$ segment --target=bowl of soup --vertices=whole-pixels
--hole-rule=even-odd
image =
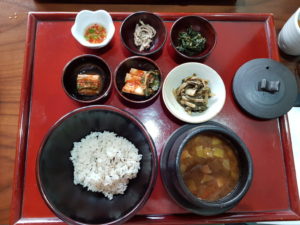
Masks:
[[[161,172],[164,185],[171,197],[182,207],[196,214],[207,216],[220,214],[225,212],[236,206],[241,199],[245,196],[251,184],[253,175],[253,165],[250,153],[245,144],[239,136],[226,126],[215,122],[210,121],[200,125],[187,125],[180,128],[173,134],[166,144],[161,160]]]

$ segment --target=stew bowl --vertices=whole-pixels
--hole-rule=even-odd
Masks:
[[[200,125],[185,125],[174,132],[167,142],[163,151],[160,164],[161,172],[164,185],[170,196],[182,207],[194,213],[201,215],[208,216],[220,214],[225,212],[236,206],[241,199],[245,196],[251,184],[253,175],[253,164],[250,153],[241,138],[240,138],[230,129],[218,123],[210,121]],[[226,142],[234,151],[238,162],[239,174],[236,184],[228,194],[217,199],[211,200],[201,198],[193,193],[184,180],[181,166],[182,154],[185,147],[190,140],[200,134],[216,136]],[[196,166],[192,168],[201,167],[201,171],[203,165],[200,164],[201,159]],[[212,166],[209,171],[204,173],[214,173],[214,169]],[[208,182],[217,182],[216,178]],[[210,176],[214,176],[214,174],[210,174]]]

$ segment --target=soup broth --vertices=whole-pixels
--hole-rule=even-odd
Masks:
[[[239,179],[240,173],[239,165],[236,154],[232,148],[227,142],[215,135],[198,134],[189,141],[185,146],[182,152],[180,162],[180,169],[185,184],[192,193],[199,198],[208,201],[215,201],[228,195],[235,187]]]

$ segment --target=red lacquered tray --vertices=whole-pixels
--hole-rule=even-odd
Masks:
[[[254,164],[254,172],[253,183],[245,197],[234,209],[222,215],[213,217],[203,217],[190,214],[178,206],[168,195],[164,188],[159,174],[153,193],[141,211],[128,222],[138,224],[159,222],[163,224],[204,224],[228,222],[279,220],[295,220],[300,219],[300,209],[288,123],[286,115],[278,119],[264,121],[253,118],[242,111],[233,99],[232,88],[232,80],[237,69],[244,63],[255,58],[268,58],[279,59],[276,42],[276,36],[272,14],[194,14],[203,16],[211,22],[217,31],[217,44],[213,52],[204,62],[216,70],[223,79],[226,87],[227,95],[225,106],[221,112],[214,120],[231,128],[241,137],[250,150]],[[30,13],[29,21],[22,92],[14,185],[11,213],[11,223],[17,224],[30,223],[62,223],[47,206],[43,200],[38,188],[35,174],[36,158],[42,139],[52,125],[65,114],[83,105],[75,102],[66,96],[62,88],[61,81],[62,70],[67,62],[76,56],[88,53],[97,55],[105,59],[113,72],[118,64],[131,54],[121,44],[119,33],[120,25],[129,13],[112,13],[116,28],[116,33],[109,47],[103,50],[89,50],[80,46],[71,35],[70,29],[74,21],[76,13]],[[116,106],[132,113],[137,116],[146,127],[154,140],[159,156],[167,139],[173,131],[184,124],[171,115],[167,110],[160,95],[152,104],[140,106],[133,106],[121,101],[114,89],[106,101],[98,103]],[[161,68],[164,78],[170,70],[181,62],[175,59],[168,39],[161,54],[153,58]],[[175,20],[187,13],[158,13],[164,21],[168,31]]]

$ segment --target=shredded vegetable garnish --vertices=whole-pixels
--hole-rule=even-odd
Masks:
[[[142,51],[146,49],[149,49],[153,40],[156,34],[156,30],[151,26],[147,24],[146,24],[141,20],[139,21],[140,25],[136,23],[136,26],[134,34],[134,42],[137,47],[139,47],[139,51]]]

